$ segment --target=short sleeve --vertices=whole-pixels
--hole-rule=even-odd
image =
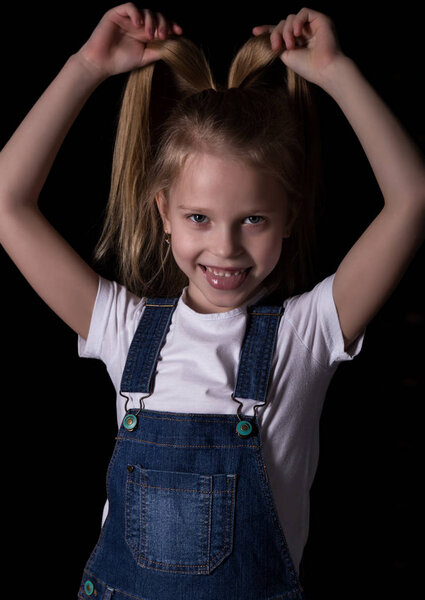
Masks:
[[[146,298],[140,298],[130,292],[122,285],[99,276],[98,290],[93,310],[87,340],[78,335],[78,356],[102,360],[108,367],[121,353],[127,349],[137,327]]]
[[[302,342],[310,351],[315,359],[325,368],[333,367],[338,363],[351,360],[358,355],[362,348],[366,329],[363,330],[346,351],[344,347],[344,340],[333,295],[333,288],[335,273],[320,281],[311,291],[290,298],[285,301],[285,318],[290,321]]]
[[[100,359],[101,349],[101,344],[102,336],[98,334],[105,326],[104,320],[106,302],[108,294],[107,289],[107,282],[103,282],[103,278],[99,276],[97,293],[91,319],[87,340],[78,334],[78,353],[79,357]]]

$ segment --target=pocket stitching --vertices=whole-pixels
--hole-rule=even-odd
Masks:
[[[224,493],[231,494],[231,498],[226,500],[225,527],[225,533],[224,544],[221,551],[210,557],[209,564],[209,572],[216,568],[230,553],[232,549],[233,534],[234,526],[234,513],[235,501],[236,479],[236,475],[227,474],[226,479],[226,489]],[[231,484],[231,487],[229,491],[229,484]],[[223,493],[222,491],[217,493]]]
[[[169,567],[196,568],[208,568],[208,556],[205,558],[205,551],[201,556],[200,563],[189,565],[186,563],[176,563],[157,561],[146,557],[146,543],[147,537],[145,534],[145,549],[139,551],[139,564],[148,568],[156,568],[151,563],[162,565]],[[170,488],[159,486],[149,486],[147,483],[141,484],[134,483],[144,489],[142,494],[144,499],[145,497],[147,488],[154,489],[163,489],[173,491],[189,491],[204,495],[203,505],[207,504],[210,492],[202,490],[188,490],[184,488]],[[140,529],[140,537],[142,537],[142,533],[144,531],[144,522],[141,522]],[[203,507],[202,528],[204,528],[205,519],[204,518],[204,509]],[[200,476],[207,481],[211,476]],[[143,470],[143,477],[146,478],[146,470]],[[202,560],[206,560],[206,564],[202,564]],[[144,500],[143,507],[146,504]],[[177,571],[181,573],[185,571]],[[169,569],[163,569],[166,571]]]
[[[139,566],[165,572],[188,574],[208,574],[220,564],[232,551],[236,482],[236,474],[226,474],[226,489],[215,491],[212,485],[214,475],[199,475],[203,480],[203,489],[195,489],[160,486],[150,486],[147,480],[147,470],[139,466],[139,473],[142,477],[141,484],[134,480],[136,473],[128,473],[126,497],[127,504],[126,511],[125,534],[127,542],[133,553]],[[201,552],[200,559],[197,564],[186,564],[158,561],[146,557],[147,536],[145,531],[146,513],[146,494],[147,488],[161,489],[173,491],[193,492],[204,494],[202,513],[202,535],[200,548]],[[212,508],[211,503],[215,494],[219,494],[226,494],[225,503],[224,535],[221,542],[221,550],[214,555],[210,556],[211,549],[212,521]],[[131,518],[133,504],[139,500],[140,515],[139,522],[139,531],[134,531]],[[140,489],[140,497],[135,494],[135,485]],[[209,482],[209,490],[206,488]],[[161,570],[160,566],[166,567]]]

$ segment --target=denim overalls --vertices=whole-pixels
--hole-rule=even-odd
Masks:
[[[79,599],[121,600],[303,600],[303,593],[276,512],[261,451],[261,438],[256,409],[265,403],[272,361],[280,319],[283,313],[282,304],[272,305],[269,296],[248,307],[247,327],[241,350],[236,383],[232,397],[235,402],[235,414],[176,413],[143,409],[143,399],[139,408],[128,410],[120,427],[107,474],[107,491],[109,510],[97,544],[86,565],[79,592]],[[156,364],[179,298],[147,298],[146,305],[129,350],[121,382],[121,392],[152,393]],[[241,403],[234,398],[255,399],[254,416],[240,415]]]

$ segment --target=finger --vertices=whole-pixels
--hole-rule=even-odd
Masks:
[[[306,8],[302,8],[296,16],[294,20],[293,27],[294,35],[297,37],[301,37],[304,32],[304,25],[309,22],[312,17],[313,19],[312,11]]]
[[[167,35],[168,26],[166,21],[162,13],[158,12],[156,13],[157,17],[157,34],[160,39],[165,39]]]
[[[181,34],[183,31],[182,27],[176,23],[173,22],[172,25],[172,27],[176,33]]]
[[[136,27],[140,27],[140,13],[136,6],[133,4],[129,3],[126,7],[127,13],[130,18],[132,22]]]
[[[295,42],[294,31],[293,26],[294,28],[294,22],[296,15],[291,14],[286,18],[282,33],[282,34],[287,50],[294,49],[296,45]]]
[[[282,29],[283,25],[286,21],[282,21],[277,25],[266,25],[256,26],[252,28],[253,35],[260,35],[264,33],[270,33],[270,40],[272,48],[275,51],[282,48],[283,42],[281,32],[278,28]]]
[[[177,34],[182,34],[183,30],[181,26],[174,22],[170,21],[168,23],[168,32],[170,35]]]
[[[285,24],[285,20],[281,20],[276,26],[272,28],[270,38],[271,46],[274,51],[283,49],[284,43],[282,33]]]
[[[326,20],[332,28],[332,20],[326,15],[317,11],[307,8],[301,9],[296,17],[296,21],[301,25],[298,25],[300,33],[297,35],[301,36],[303,35],[309,37],[315,34],[320,23]]]
[[[266,32],[270,33],[274,28],[276,26],[270,25],[263,25],[261,26],[257,26],[253,27],[252,32],[256,35],[258,35]]]
[[[144,25],[145,29],[145,33],[148,38],[148,39],[152,39],[154,35],[154,31],[156,27],[156,23],[154,23],[154,20],[153,15],[151,10],[147,9],[143,9],[143,16],[141,20]]]
[[[152,21],[153,35],[157,36],[161,39],[166,39],[168,34],[173,34],[173,29],[176,33],[181,34],[183,30],[181,26],[174,22],[166,20],[162,13],[158,12],[152,14]]]
[[[141,19],[141,14],[137,7],[132,3],[128,3],[123,5],[118,6],[113,9],[112,10],[118,13],[122,17],[129,17],[132,23],[135,27],[139,27]]]

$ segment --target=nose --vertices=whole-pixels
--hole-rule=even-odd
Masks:
[[[240,236],[237,232],[230,227],[223,227],[221,228],[217,228],[212,238],[211,243],[212,243],[211,252],[216,256],[222,258],[231,258],[240,256],[243,252]]]

